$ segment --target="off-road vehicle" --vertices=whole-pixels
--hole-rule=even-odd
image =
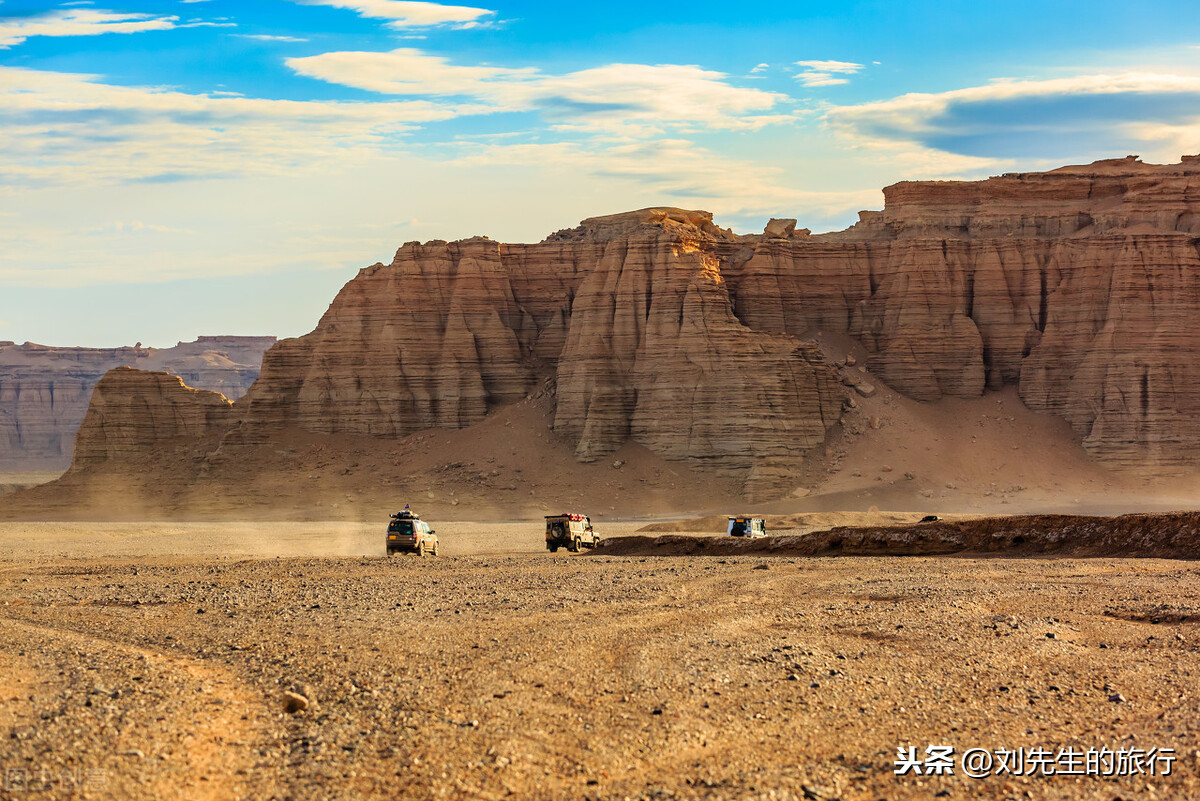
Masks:
[[[552,553],[557,551],[559,547],[566,547],[569,551],[578,552],[581,547],[593,548],[601,539],[595,532],[588,516],[574,513],[564,513],[545,517],[546,525],[545,541],[547,549]]]
[[[728,525],[727,533],[731,536],[755,538],[766,536],[765,519],[746,516],[730,516]]]
[[[391,516],[386,535],[386,550],[388,557],[397,552],[408,552],[423,556],[427,553],[437,556],[439,551],[439,541],[435,533],[417,514],[407,508]]]

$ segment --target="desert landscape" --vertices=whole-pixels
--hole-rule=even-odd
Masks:
[[[7,797],[176,798],[916,799],[921,798],[1187,799],[1200,794],[1200,568],[1199,476],[1190,459],[1200,439],[1195,392],[1199,159],[1158,166],[1132,158],[973,182],[906,182],[885,189],[886,206],[843,232],[815,235],[777,218],[761,234],[735,235],[704,212],[662,207],[591,219],[530,246],[479,238],[404,244],[391,264],[366,267],[340,291],[312,333],[272,344],[241,398],[193,386],[172,371],[116,365],[94,383],[65,472],[24,470],[0,479],[0,759]],[[438,556],[384,555],[387,518],[409,503],[438,534]],[[545,515],[588,513],[602,540],[582,553],[546,552]],[[20,396],[21,420],[36,419],[54,393],[6,392],[0,374],[0,400]],[[763,517],[767,537],[728,537],[733,514]],[[1021,757],[971,776],[967,752]],[[949,773],[923,760],[943,746],[955,754]],[[1089,752],[1111,760],[1070,771]]]
[[[28,784],[7,793],[96,798],[527,798],[896,799],[941,797],[1099,799],[1192,797],[1200,790],[1198,583],[1195,561],[1117,558],[788,556],[786,551],[692,555],[628,554],[548,555],[533,523],[438,525],[446,555],[382,557],[379,527],[350,524],[4,524],[0,601],[4,760]],[[1175,749],[1169,776],[894,776],[898,746],[998,749]],[[637,526],[615,524],[604,531],[616,544]]]

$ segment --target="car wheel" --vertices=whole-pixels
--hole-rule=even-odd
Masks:
[[[440,543],[437,541],[435,541],[431,552],[434,557],[439,556],[439,547]]]
[[[423,541],[418,544],[416,552],[419,557],[424,557],[426,553],[425,543]]]
[[[559,547],[558,545],[549,545],[548,548],[549,552],[554,553],[556,553]]]

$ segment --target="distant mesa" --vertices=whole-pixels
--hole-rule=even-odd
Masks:
[[[263,353],[278,341],[275,337],[207,336],[166,349],[144,348],[140,342],[131,347],[105,348],[57,347],[28,343],[0,342],[0,470],[64,470],[70,463],[75,435],[87,409],[94,386],[108,370],[120,366],[169,371],[193,386],[220,392],[234,399],[242,397],[257,377]]]

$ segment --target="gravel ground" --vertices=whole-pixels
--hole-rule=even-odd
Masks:
[[[530,553],[442,557],[225,559],[210,557],[0,559],[0,770],[4,770],[3,798],[320,799],[378,796],[416,798],[503,798],[906,799],[910,798],[1185,799],[1200,797],[1200,566],[1171,560],[893,558],[619,557]],[[1174,748],[1173,775],[1122,778],[894,776],[898,745],[996,748]]]

